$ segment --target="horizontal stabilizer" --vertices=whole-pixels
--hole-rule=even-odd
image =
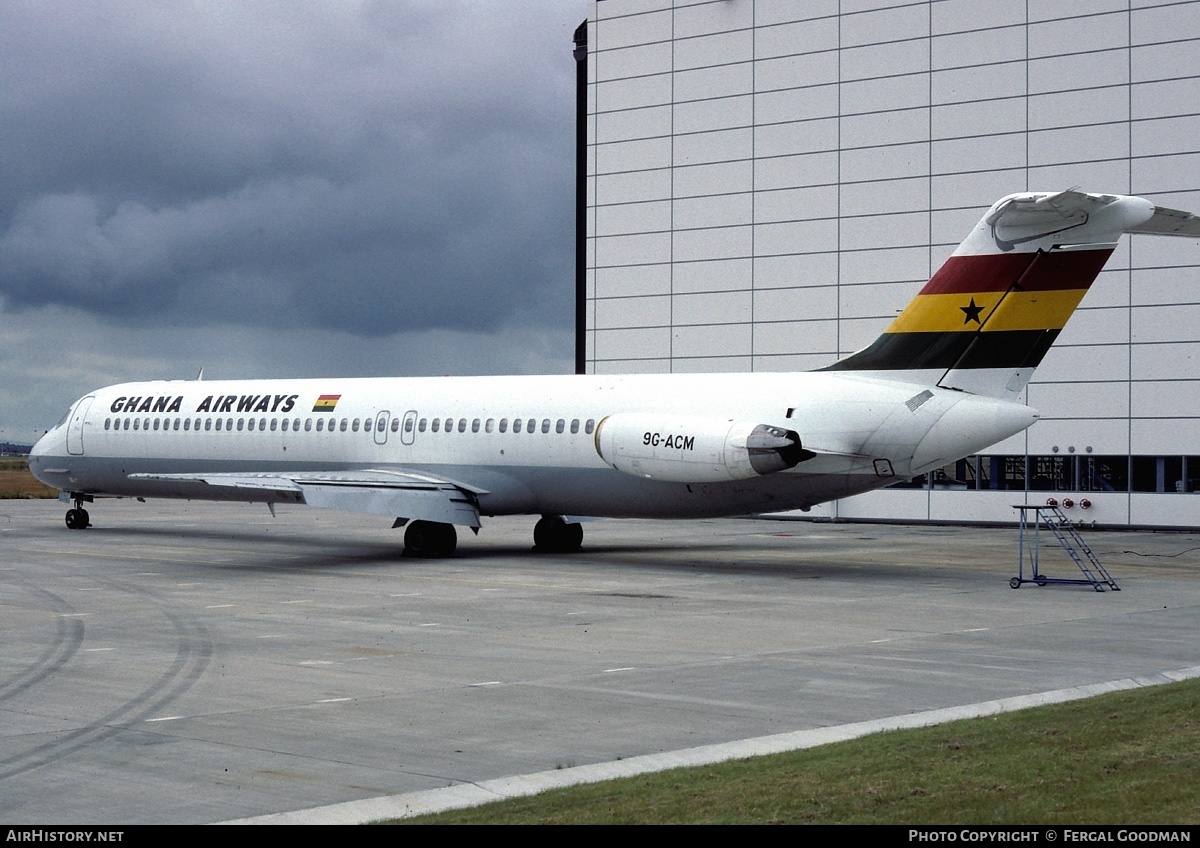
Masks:
[[[1144,223],[1131,228],[1128,232],[1137,233],[1191,237],[1200,237],[1200,217],[1187,212],[1163,207],[1156,207],[1150,219]]]

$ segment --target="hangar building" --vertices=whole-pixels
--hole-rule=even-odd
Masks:
[[[581,231],[579,236],[583,365],[589,373],[792,370],[822,367],[870,343],[908,302],[995,200],[1014,191],[1067,189],[1140,195],[1166,206],[1200,213],[1200,1],[1096,0],[1085,4],[1030,0],[594,0],[576,39],[581,79]],[[1027,399],[1044,417],[1027,433],[905,485],[815,508],[813,516],[946,521],[1015,521],[1014,503],[1071,499],[1073,520],[1105,525],[1200,527],[1200,240],[1127,236],[1026,389]]]

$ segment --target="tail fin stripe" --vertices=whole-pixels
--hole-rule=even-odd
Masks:
[[[975,336],[971,344],[959,361],[949,366],[957,369],[1036,368],[1059,335],[1060,330],[1048,329],[1044,330],[1014,331],[996,333],[981,333]],[[1020,342],[1012,338],[1019,334]]]
[[[1112,248],[1096,249],[990,255],[957,255],[949,257],[921,291],[919,295],[948,294],[964,294],[1005,291],[1019,278],[1022,290],[1033,291],[1068,289],[1087,289],[1112,253]]]
[[[1014,280],[1020,277],[1033,260],[1035,254],[1023,253],[1010,253],[997,255],[951,255],[918,294],[923,295],[992,292],[1002,292],[1008,289]]]
[[[1032,329],[1062,329],[1085,293],[1085,289],[1067,289],[1036,292],[1014,291],[1002,296],[995,293],[975,294],[968,300],[965,294],[923,295],[900,315],[887,330],[888,334],[911,332],[940,332],[961,333]]]
[[[953,368],[966,358],[971,368],[1014,368],[1028,366],[1032,360],[1039,361],[1059,334],[1057,329],[1031,329],[1027,330],[1007,330],[988,333],[909,332],[884,334],[869,346],[848,358],[821,369],[825,371],[885,371]]]

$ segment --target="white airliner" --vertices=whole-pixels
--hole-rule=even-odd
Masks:
[[[479,529],[482,516],[540,514],[533,536],[538,549],[570,552],[582,544],[579,516],[690,518],[795,510],[889,485],[965,457],[1031,426],[1039,414],[1016,399],[1124,232],[1200,237],[1200,218],[1135,197],[1070,192],[1018,193],[997,202],[924,288],[872,345],[822,370],[802,373],[691,374],[140,382],[100,388],[77,401],[32,450],[29,467],[40,480],[61,490],[70,529],[90,526],[84,504],[100,496],[248,501],[304,504],[395,517],[409,555],[446,556],[456,548],[456,525]]]

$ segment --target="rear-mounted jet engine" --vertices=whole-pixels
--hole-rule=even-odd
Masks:
[[[633,476],[680,483],[707,483],[746,479],[786,470],[816,455],[802,447],[800,437],[796,432],[772,425],[699,416],[677,416],[657,414],[618,413],[604,418],[597,427],[595,438],[596,449],[602,459],[616,470]]]

